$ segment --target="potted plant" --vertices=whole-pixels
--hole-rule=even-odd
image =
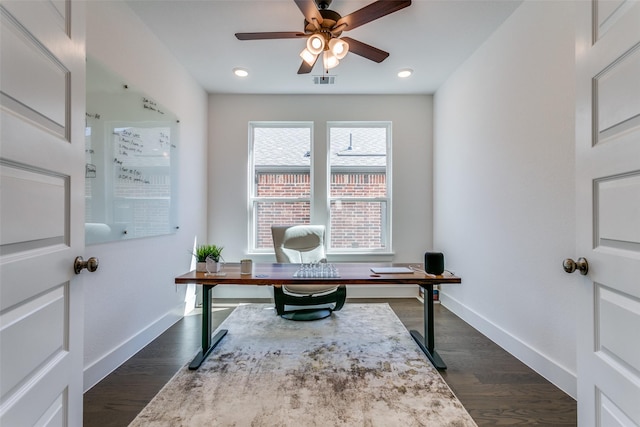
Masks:
[[[204,244],[196,247],[196,251],[193,255],[196,257],[197,263],[196,271],[202,272],[206,272],[207,270],[206,266],[207,258],[210,258],[216,264],[212,267],[215,268],[210,272],[218,272],[220,269],[220,264],[221,254],[223,247],[215,245]]]

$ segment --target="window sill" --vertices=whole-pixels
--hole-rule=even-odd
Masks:
[[[328,262],[394,262],[395,253],[391,252],[378,252],[374,253],[368,252],[331,252],[326,254]],[[246,257],[254,260],[254,262],[275,262],[275,255],[273,252],[269,253],[261,252],[256,252],[252,253],[247,253]]]

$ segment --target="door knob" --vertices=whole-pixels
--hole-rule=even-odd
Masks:
[[[588,273],[589,267],[588,263],[586,259],[581,257],[576,261],[570,258],[563,260],[563,265],[564,271],[568,273],[572,273],[577,270],[579,271],[581,275],[585,275]]]
[[[91,257],[85,262],[82,257],[79,256],[74,259],[74,270],[75,274],[80,274],[81,271],[86,268],[90,272],[95,272],[98,268],[99,264],[99,260],[95,257]]]

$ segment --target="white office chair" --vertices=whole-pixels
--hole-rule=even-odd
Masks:
[[[346,287],[342,285],[289,285],[274,285],[274,298],[277,314],[284,318],[292,320],[316,320],[330,316],[332,312],[340,310],[344,305],[346,298]],[[325,227],[321,225],[275,225],[271,227],[276,259],[277,263],[311,263],[326,262],[324,241]],[[306,307],[287,310],[287,306]]]

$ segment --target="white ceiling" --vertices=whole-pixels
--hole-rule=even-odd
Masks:
[[[291,39],[240,41],[233,36],[237,32],[303,31],[304,16],[292,0],[130,0],[126,2],[204,88],[209,93],[293,94],[431,94],[456,70],[520,4],[522,0],[414,0],[411,6],[342,34],[389,52],[390,56],[380,64],[350,53],[328,74],[337,76],[333,85],[313,85],[313,76],[322,74],[320,60],[309,75],[297,75],[301,61],[299,55],[307,39]],[[329,8],[344,16],[365,6],[374,0],[334,0]],[[400,79],[395,75],[402,68],[413,68],[414,73],[409,79]],[[246,68],[250,74],[244,79],[233,76],[232,70],[236,67]]]

